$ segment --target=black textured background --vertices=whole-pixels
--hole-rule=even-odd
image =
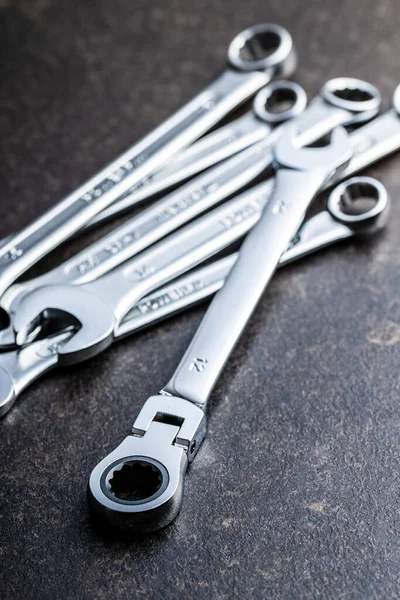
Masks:
[[[2,471],[1,598],[282,598],[396,598],[400,597],[399,565],[400,380],[399,157],[393,157],[368,171],[385,182],[393,198],[393,215],[386,233],[370,244],[346,243],[285,269],[276,276],[212,397],[207,439],[188,473],[184,505],[179,518],[166,530],[139,541],[116,540],[92,526],[87,513],[86,484],[91,468],[124,437],[144,400],[166,383],[205,311],[200,307],[125,341],[82,366],[52,374],[28,390],[0,426]],[[278,22],[291,30],[301,58],[297,78],[311,97],[330,76],[349,75],[369,79],[383,91],[386,109],[399,76],[400,41],[397,0],[242,0],[89,0],[85,2],[54,0],[0,0],[0,236],[20,228],[153,128],[211,81],[224,65],[226,47],[236,31],[261,21]],[[71,243],[45,264],[51,264],[77,248]]]

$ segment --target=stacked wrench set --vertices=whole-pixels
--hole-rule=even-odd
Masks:
[[[400,87],[395,91],[392,110],[378,116],[381,100],[378,90],[369,83],[348,77],[329,80],[309,104],[300,85],[286,80],[296,70],[296,54],[290,34],[277,25],[258,25],[238,34],[228,48],[228,69],[201,94],[93,178],[22,231],[5,239],[0,247],[0,283],[1,307],[9,316],[9,325],[0,332],[0,414],[5,415],[29,384],[54,367],[79,363],[100,353],[117,340],[173,314],[216,293],[188,349],[167,385],[144,403],[127,438],[93,469],[89,482],[89,502],[94,511],[111,525],[139,532],[154,531],[172,522],[181,507],[186,468],[194,458],[204,437],[206,404],[221,372],[276,268],[342,239],[375,234],[384,227],[390,203],[384,185],[367,176],[348,177],[400,148]],[[157,196],[162,198],[154,201],[113,231],[59,266],[37,278],[16,282],[29,268],[70,237]],[[325,209],[312,217],[305,216],[314,199],[326,189],[329,196]],[[251,109],[237,118],[232,112],[253,98]],[[226,251],[244,237],[238,252]],[[214,127],[229,114],[229,124]],[[224,250],[223,258],[211,259]]]

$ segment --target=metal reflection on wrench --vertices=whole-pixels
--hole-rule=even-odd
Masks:
[[[171,188],[182,182],[236,154],[242,150],[267,137],[270,133],[273,126],[295,116],[304,110],[307,100],[304,90],[296,83],[282,80],[272,82],[258,92],[253,102],[252,110],[244,115],[200,139],[169,162],[160,170],[149,176],[123,197],[94,217],[88,224],[90,228],[108,220],[137,204],[161,192],[166,192]]]
[[[302,225],[280,260],[279,266],[285,265],[334,243],[352,237],[368,236],[376,234],[382,230],[386,223],[390,206],[388,195],[383,185],[373,178],[359,176],[347,180],[333,190],[329,197],[326,210],[311,218]],[[177,313],[210,296],[220,289],[238,257],[238,252],[197,269],[141,299],[123,320],[117,331],[117,337],[125,336]],[[351,194],[351,201],[357,200],[358,196],[374,199],[374,207],[365,207],[362,212],[348,216],[341,207],[341,199],[344,193]]]
[[[299,129],[303,137],[302,141],[305,145],[314,141],[339,125],[358,125],[372,119],[378,113],[381,102],[380,92],[368,82],[353,78],[336,78],[328,81],[321,89],[319,93],[305,110],[296,119]],[[275,141],[283,130],[283,126],[275,129],[271,136],[267,140],[261,139],[246,151],[241,153],[244,165],[237,164],[235,168],[243,171],[243,184],[247,183],[245,174],[251,161],[258,163],[259,173],[268,167],[272,158],[270,153],[271,141]],[[105,221],[130,208],[135,202],[135,194],[129,194],[114,203],[104,211],[95,217],[98,223]],[[266,115],[263,109],[265,101],[265,95],[262,91],[255,100],[255,109],[259,118],[259,122],[251,125],[251,129],[265,130],[260,120],[265,120]],[[294,88],[296,94],[299,99],[301,95],[298,89]]]
[[[56,268],[35,279],[10,286],[1,299],[1,307],[11,314],[17,310],[17,305],[23,295],[40,286],[58,283],[64,283],[76,285],[86,283],[103,275],[149,246],[233,193],[260,171],[257,163],[254,168],[255,157],[251,154],[248,166],[244,157],[235,157],[204,175],[199,177],[156,203]],[[274,89],[283,92],[290,91],[293,103],[290,109],[280,113],[279,120],[283,121],[299,114],[306,107],[306,96],[304,91],[297,83],[282,81],[275,84]],[[266,96],[273,92],[264,88],[256,95],[256,104],[260,105],[257,110],[260,117],[253,126],[253,130],[259,128],[263,135],[270,129],[261,119],[262,105]],[[0,332],[0,348],[14,345],[15,341],[12,327]],[[272,132],[264,141],[268,146],[272,145],[276,137]],[[247,166],[248,175],[241,173]],[[272,120],[272,114],[267,120]]]
[[[0,249],[0,296],[21,275],[41,258],[84,226],[88,221],[181,150],[203,134],[228,113],[247,99],[276,76],[289,76],[293,71],[297,60],[290,35],[284,28],[274,25],[260,25],[246,30],[247,44],[241,48],[235,37],[229,49],[230,68],[204,91],[166,121],[102,171],[15,236]],[[249,54],[248,49],[257,46],[257,51]]]
[[[389,200],[385,188],[377,181],[368,177],[356,177],[335,188],[328,199],[327,209],[303,223],[288,249],[281,257],[279,266],[283,266],[338,241],[354,237],[375,235],[384,227],[389,211]],[[141,300],[124,318],[116,333],[116,341],[173,315],[212,295],[221,288],[227,276],[237,259],[237,252],[211,264],[200,268],[178,279]],[[75,333],[72,328],[54,336],[34,342],[22,349],[2,354],[0,358],[0,416],[4,416],[10,410],[22,391],[38,378],[58,365],[58,348]],[[375,205],[352,217],[350,222],[341,207],[340,199],[345,190],[351,194],[352,200],[357,200],[358,194],[376,199]]]
[[[11,319],[18,311],[19,303],[23,300],[25,292],[29,293],[39,286],[63,282],[77,284],[88,282],[102,275],[186,222],[240,189],[271,167],[272,163],[271,146],[285,128],[285,124],[278,128],[266,139],[211,170],[164,199],[56,269],[36,280],[11,287],[3,297],[2,307],[9,312]],[[293,119],[299,128],[302,144],[308,144],[328,132],[338,124],[354,124],[370,119],[380,107],[380,94],[370,83],[351,78],[340,78],[329,81],[324,85],[319,94],[302,113]],[[0,348],[16,345],[12,321],[9,327],[0,333]],[[297,94],[301,97],[301,92],[294,87]]]
[[[272,196],[258,222],[243,243],[237,260],[224,285],[213,299],[189,347],[170,380],[158,396],[152,396],[146,401],[133,425],[132,434],[94,468],[89,480],[89,501],[95,512],[114,526],[121,526],[135,532],[154,531],[167,525],[175,518],[181,507],[186,467],[196,454],[205,434],[205,408],[207,401],[224,366],[291,239],[299,228],[307,208],[316,194],[351,158],[351,148],[344,128],[334,128],[329,146],[322,148],[296,148],[296,126],[288,127],[276,144],[274,154],[279,167]],[[142,485],[150,467],[156,474],[153,484],[144,491]]]

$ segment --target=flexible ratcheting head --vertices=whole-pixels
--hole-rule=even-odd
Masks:
[[[144,405],[134,424],[131,435],[124,439],[122,443],[94,468],[89,479],[89,503],[96,514],[111,525],[137,533],[154,531],[166,526],[175,518],[181,508],[184,486],[184,478],[187,467],[196,454],[205,434],[205,419],[204,412],[194,404],[178,397],[160,395],[150,397]]]

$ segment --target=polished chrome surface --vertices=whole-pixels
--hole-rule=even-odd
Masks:
[[[295,117],[304,110],[307,100],[305,92],[298,84],[288,81],[274,81],[258,92],[253,102],[253,108],[250,112],[207,135],[182,152],[164,167],[141,182],[125,196],[97,215],[88,223],[88,227],[92,227],[102,222],[107,221],[142,201],[181,183],[230,157],[264,139],[269,135],[273,126]]]
[[[173,407],[177,399],[192,402],[195,406],[203,409],[222,369],[276,268],[282,255],[302,221],[306,210],[315,195],[332,176],[351,159],[351,151],[346,132],[341,128],[333,130],[329,147],[315,149],[294,147],[297,128],[291,126],[281,137],[276,145],[274,155],[278,169],[273,194],[259,221],[243,243],[237,260],[230,272],[225,284],[214,298],[193,340],[173,376],[160,394],[170,396]],[[115,526],[121,526],[139,531],[150,526],[155,529],[165,526],[175,517],[182,502],[185,468],[182,468],[182,454],[177,455],[170,459],[171,448],[175,446],[180,431],[170,432],[171,417],[176,418],[176,412],[171,416],[167,411],[160,420],[166,427],[164,433],[166,440],[151,435],[148,445],[144,434],[142,445],[127,438],[123,442],[129,448],[117,448],[118,462],[127,465],[145,458],[161,457],[164,451],[168,458],[159,460],[164,470],[158,474],[166,490],[155,499],[151,496],[141,498],[141,504],[126,501],[122,511],[116,498],[105,497],[104,489],[99,494],[99,488],[106,472],[114,468],[115,456],[113,452],[96,467],[89,481],[90,499],[96,511]],[[132,476],[126,470],[120,486],[115,493],[139,483],[140,477]],[[148,514],[147,501],[152,510],[157,509],[157,514]],[[181,414],[178,427],[183,427],[185,416]],[[168,509],[174,500],[174,511]],[[199,442],[193,437],[196,450]],[[153,425],[159,425],[159,420],[155,419]]]
[[[283,253],[302,222],[306,210],[317,193],[335,173],[346,166],[352,155],[347,133],[339,127],[333,131],[329,146],[321,148],[308,148],[298,147],[297,130],[295,125],[291,125],[277,142],[274,155],[278,167],[273,193],[259,221],[242,245],[238,259],[224,286],[213,300],[193,340],[173,376],[164,389],[168,393],[188,399],[199,405],[205,404],[223,368],[276,268]],[[193,366],[200,359],[204,367],[200,370]]]
[[[275,129],[270,136],[220,165],[215,167],[157,203],[147,210],[59,267],[35,281],[28,282],[22,285],[12,286],[4,296],[2,306],[11,316],[10,326],[0,333],[0,347],[6,348],[15,345],[13,323],[19,305],[26,293],[35,290],[38,286],[64,282],[76,284],[89,281],[104,274],[183,224],[239,190],[259,176],[272,169],[272,146],[288,125],[284,124]],[[291,121],[296,123],[299,131],[299,141],[303,144],[311,143],[339,124],[350,124],[355,120],[359,122],[363,113],[362,106],[366,108],[365,118],[370,118],[372,100],[376,110],[380,102],[379,94],[369,83],[349,78],[330,81],[330,89],[341,93],[342,89],[350,87],[354,96],[353,109],[349,110],[350,100],[347,100],[347,107],[337,106],[337,102],[330,104],[322,95],[316,97],[306,109]]]
[[[304,222],[281,257],[278,266],[282,266],[339,241],[357,236],[375,235],[382,230],[387,221],[390,205],[388,195],[383,185],[374,178],[358,176],[348,180],[333,190],[329,197],[326,210]],[[175,314],[212,295],[221,288],[238,257],[238,252],[203,267],[199,268],[142,298],[126,316],[117,330],[116,337],[126,336],[137,330],[144,328],[167,317]],[[374,201],[373,206],[364,209],[360,212],[352,214],[350,219],[341,207],[340,198],[345,194],[350,195],[350,202],[356,202],[360,195],[364,198],[366,193]],[[262,214],[262,207],[258,215]]]
[[[69,364],[88,358],[103,350],[113,339],[114,331],[128,311],[141,297],[207,259],[244,235],[255,224],[259,210],[256,204],[264,203],[268,193],[255,189],[231,200],[189,225],[102,277],[78,286],[70,286],[62,283],[40,286],[26,294],[19,301],[17,311],[12,315],[17,344],[21,346],[34,339],[41,321],[56,321],[62,315],[62,321],[76,326],[76,334],[65,343],[59,353],[62,361]],[[272,189],[273,185],[272,179],[267,185]]]
[[[103,170],[34,222],[16,235],[0,249],[0,295],[23,273],[45,255],[80,229],[97,214],[166,162],[174,155],[198,138],[234,108],[250,97],[277,75],[294,68],[295,56],[290,35],[286,30],[267,25],[258,27],[254,35],[273,35],[274,47],[268,49],[266,60],[249,60],[243,71],[237,63],[234,69],[230,68],[213,83],[184,107]]]
[[[379,91],[369,83],[355,78],[337,78],[328,81],[304,112],[300,110],[305,103],[305,99],[299,89],[294,88],[295,97],[299,99],[295,106],[299,114],[295,119],[303,136],[302,143],[306,145],[313,142],[332,130],[335,126],[360,124],[373,118],[378,113],[381,102],[381,97]],[[243,158],[243,186],[246,182],[246,169],[252,159],[260,174],[270,166],[272,157],[270,151],[271,146],[278,138],[284,129],[284,125],[274,129],[266,140],[264,134],[258,142],[253,144],[241,154]],[[97,217],[98,221],[106,220],[112,216],[126,210],[136,203],[134,194],[120,199]],[[269,112],[265,113],[265,104],[268,99],[269,90],[262,90],[256,98],[254,108],[259,117],[258,129],[262,127],[260,119],[271,121],[271,116]],[[254,129],[254,118],[246,116],[244,121],[239,121],[239,126]],[[341,99],[342,95],[346,95],[346,100]],[[292,117],[292,112],[285,116]]]
[[[381,211],[373,217],[373,227],[370,218],[372,208],[366,208],[350,223],[343,222],[342,217],[346,217],[339,204],[339,211],[334,206],[331,199],[336,197],[335,190],[329,198],[326,210],[303,223],[280,260],[279,267],[301,258],[326,246],[347,238],[362,235],[371,235],[380,231],[386,222],[389,210],[389,203],[386,191],[380,183],[370,178],[357,177],[345,183],[345,190],[352,190],[351,199],[357,201],[360,185],[366,182],[375,187],[376,204]],[[237,259],[238,254],[234,253],[211,264],[193,271],[143,298],[128,312],[115,332],[116,340],[121,338],[179,312],[213,294],[221,288],[227,276]],[[0,416],[6,415],[22,391],[36,379],[51,369],[58,365],[58,349],[75,334],[72,326],[66,331],[46,339],[35,341],[24,348],[3,353],[0,358]],[[258,185],[258,190],[267,201],[271,189],[268,183]],[[258,219],[262,214],[263,202],[251,205],[258,210]],[[241,212],[236,212],[238,219]],[[332,217],[332,209],[336,214]]]

